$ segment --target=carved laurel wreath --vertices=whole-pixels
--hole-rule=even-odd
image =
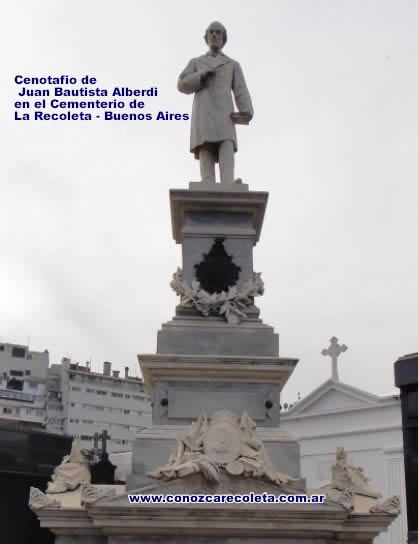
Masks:
[[[186,307],[194,307],[204,315],[207,316],[212,312],[216,312],[220,315],[224,315],[228,323],[233,324],[238,324],[242,318],[246,318],[245,308],[253,303],[252,298],[256,296],[261,296],[264,292],[264,284],[261,278],[261,273],[254,273],[253,278],[247,281],[239,291],[236,286],[231,287],[226,291],[211,294],[200,287],[200,282],[193,280],[191,286],[184,280],[182,271],[179,267],[173,275],[173,280],[169,283],[172,288],[181,298],[180,305]]]

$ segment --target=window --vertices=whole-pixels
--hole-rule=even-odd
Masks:
[[[36,410],[36,415],[38,416],[42,416],[44,415],[42,410]]]
[[[96,393],[99,395],[107,395],[107,391],[101,390],[96,390]]]
[[[3,407],[3,414],[12,414],[12,409],[7,407]]]
[[[89,393],[94,393],[95,391],[94,389],[90,388],[86,388],[86,392]]]
[[[129,425],[123,425],[123,428],[129,430]]]
[[[73,392],[74,391],[78,392],[82,390],[80,389],[82,388],[73,386],[73,387],[71,388]]]
[[[76,405],[76,403],[72,402],[71,401],[71,405],[70,403],[71,407],[75,407]]]
[[[31,409],[30,408],[26,408],[26,414],[29,415],[31,414]]]
[[[23,381],[17,379],[13,377],[7,383],[7,389],[11,389],[21,391],[23,390]]]
[[[31,370],[25,370],[25,375],[30,376],[31,374]]]
[[[10,373],[11,376],[23,376],[23,371],[11,370]]]
[[[0,345],[0,351],[4,351],[4,345]]]
[[[25,348],[15,347],[13,347],[12,350],[12,357],[21,358],[25,358],[26,354]]]
[[[125,399],[129,399],[132,397],[129,395],[125,394]]]
[[[32,354],[27,354],[26,359],[28,360],[32,360]]]
[[[83,418],[82,423],[85,424],[93,424],[93,420],[84,420]]]
[[[30,388],[32,389],[36,389],[38,388],[38,384],[36,383],[30,383]]]
[[[130,414],[130,410],[126,409],[124,409],[124,414]]]
[[[113,392],[111,393],[112,397],[123,398],[123,394],[121,393],[115,393]]]

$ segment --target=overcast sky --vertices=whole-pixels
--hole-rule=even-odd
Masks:
[[[255,116],[249,127],[238,127],[237,175],[254,190],[269,190],[270,196],[261,238],[254,251],[255,270],[263,273],[266,294],[258,299],[262,319],[280,333],[280,354],[301,359],[284,392],[284,399],[291,403],[300,391],[303,396],[330,376],[330,362],[320,354],[333,334],[350,347],[341,357],[340,380],[379,395],[393,393],[393,362],[403,354],[418,351],[417,205],[418,201],[418,40],[417,35],[418,5],[416,1],[355,0],[191,1],[30,0],[4,2],[0,26],[1,54],[0,331],[0,341],[26,344],[29,336],[31,350],[49,349],[52,363],[67,355],[80,363],[92,358],[94,371],[107,359],[118,369],[128,365],[138,373],[137,353],[155,353],[157,329],[172,317],[177,300],[168,283],[181,260],[180,246],[172,240],[168,188],[186,188],[190,180],[198,180],[198,163],[189,152],[189,121],[15,121],[13,105],[18,89],[13,80],[16,74],[32,77],[67,74],[79,78],[87,74],[97,78],[99,87],[158,88],[159,97],[146,99],[147,112],[191,113],[192,97],[178,93],[175,82],[189,59],[207,51],[202,34],[211,21],[220,20],[229,30],[225,53],[241,63],[253,101]]]

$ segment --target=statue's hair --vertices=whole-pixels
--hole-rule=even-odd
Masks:
[[[220,27],[223,33],[223,45],[225,45],[227,41],[227,31],[225,27],[219,22],[217,21],[213,21],[206,30],[204,35],[204,39],[207,44],[208,44],[208,32],[211,27],[216,25],[216,26]]]

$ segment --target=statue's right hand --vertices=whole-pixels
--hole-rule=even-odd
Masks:
[[[201,72],[201,79],[202,83],[206,82],[208,78],[213,77],[215,74],[215,70],[211,69],[212,68],[207,68]]]

